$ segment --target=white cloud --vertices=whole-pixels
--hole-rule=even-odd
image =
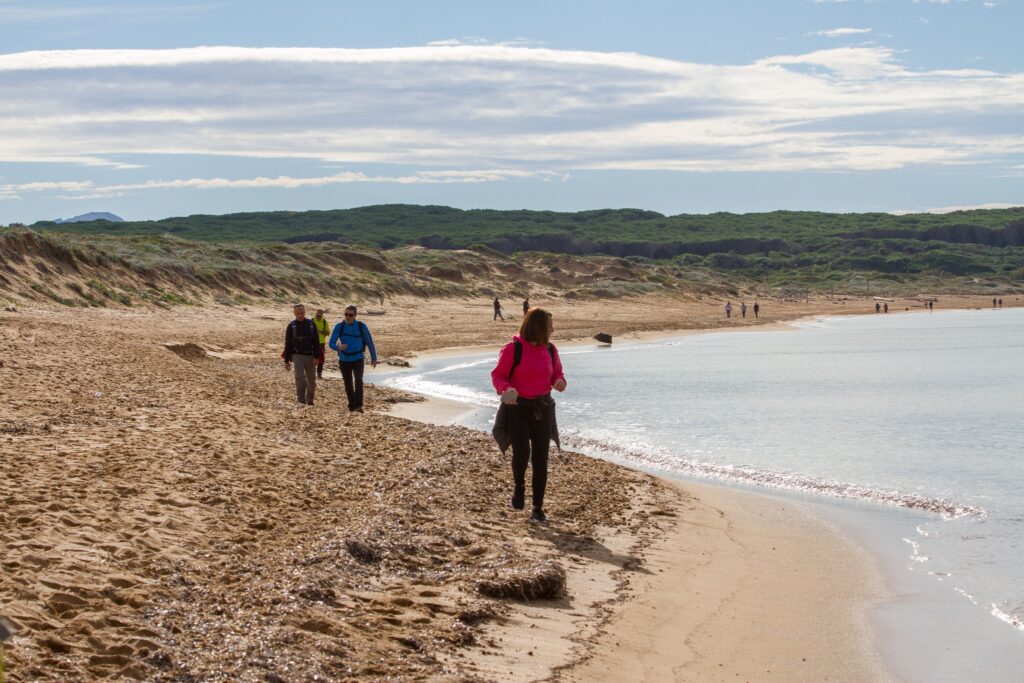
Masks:
[[[387,176],[347,172],[319,178],[180,179],[73,189],[48,188],[68,196],[174,188],[305,187],[346,182],[494,182],[519,177],[557,177],[577,169],[644,169],[690,171],[851,170],[895,169],[911,165],[988,163],[1024,151],[1024,130],[1016,115],[1024,106],[1024,74],[977,70],[911,70],[891,48],[847,47],[766,58],[747,65],[717,65],[675,61],[638,54],[459,44],[364,50],[347,49],[204,47],[183,49],[39,51],[0,55],[0,161],[152,166],[159,173],[158,155],[209,155],[245,158],[295,158],[342,164],[408,164],[411,172]],[[45,191],[8,186],[7,194]]]
[[[0,198],[15,196],[19,193],[61,191],[65,193],[54,197],[60,199],[87,199],[117,196],[134,191],[173,189],[193,189],[204,190],[227,189],[290,189],[356,183],[439,184],[483,183],[517,179],[565,180],[568,175],[544,171],[534,172],[511,169],[485,169],[477,170],[422,171],[413,174],[398,176],[371,176],[358,172],[342,172],[326,176],[310,177],[295,177],[285,176],[232,179],[226,178],[196,178],[165,180],[150,180],[138,183],[99,185],[91,181],[39,182],[0,185]]]
[[[5,6],[0,2],[0,21],[10,23],[50,22],[54,21],[79,19],[94,16],[114,16],[118,18],[139,19],[158,18],[173,14],[182,14],[207,11],[211,8],[210,4],[171,4],[140,3],[135,6],[120,4],[88,4],[80,3],[61,6],[42,7],[37,3],[14,1]]]
[[[872,32],[871,28],[845,28],[840,28],[818,31],[811,34],[814,35],[832,38],[854,35],[866,34]]]

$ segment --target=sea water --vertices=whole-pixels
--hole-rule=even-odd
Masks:
[[[568,347],[560,352],[570,388],[557,397],[559,424],[569,447],[663,474],[710,479],[803,497],[829,513],[883,555],[900,593],[911,597],[900,608],[917,612],[917,619],[888,610],[885,627],[892,638],[909,628],[946,644],[936,654],[920,644],[894,668],[907,680],[1024,680],[1024,308],[826,317],[796,324],[787,331],[761,330],[726,331],[672,338],[655,342]],[[472,405],[459,421],[467,426],[489,430],[496,403],[489,376],[497,351],[466,357],[428,360],[413,371],[381,378],[387,384]],[[959,647],[950,646],[935,619],[953,619]],[[977,644],[961,632],[968,618]],[[907,646],[881,645],[906,653]]]

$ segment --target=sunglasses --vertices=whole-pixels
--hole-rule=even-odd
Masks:
[[[349,317],[355,317],[356,315],[355,313],[351,312],[346,312],[344,315],[344,317],[348,318]]]

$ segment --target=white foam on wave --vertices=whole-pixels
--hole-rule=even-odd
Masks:
[[[911,561],[922,563],[929,561],[928,557],[920,554],[920,544],[917,542],[903,537],[903,541],[911,546],[912,550]]]
[[[1015,628],[1024,631],[1024,618],[1009,614],[999,608],[996,604],[992,604],[991,607],[990,613],[997,618]]]
[[[486,364],[495,364],[495,358],[485,358],[479,360],[466,362],[447,366],[424,373],[422,375],[447,373],[452,371],[475,367]]]
[[[436,398],[441,398],[477,406],[490,406],[496,404],[496,396],[469,388],[461,387],[425,379],[426,375],[421,374],[396,377],[388,380],[384,384],[400,389]]]
[[[945,518],[982,517],[986,515],[983,509],[938,498],[932,498],[902,491],[877,489],[831,480],[823,480],[796,474],[770,471],[752,467],[706,462],[677,456],[663,449],[639,442],[617,444],[578,432],[569,431],[564,434],[562,440],[565,445],[594,455],[611,457],[632,465],[700,478],[712,479],[802,492],[838,498],[861,500],[935,513]]]

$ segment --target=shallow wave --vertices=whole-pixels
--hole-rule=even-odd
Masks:
[[[992,603],[990,613],[997,618],[1015,628],[1019,630],[1024,630],[1024,618],[1007,613],[994,604]]]
[[[644,445],[618,445],[577,432],[563,435],[562,441],[566,446],[596,455],[605,455],[638,466],[695,477],[797,491],[832,497],[866,501],[935,513],[948,519],[970,517],[983,517],[987,514],[982,508],[895,490],[882,490],[845,483],[748,467],[705,462],[692,459],[680,458],[660,449]]]
[[[495,395],[468,388],[461,387],[425,379],[425,375],[418,374],[390,379],[385,382],[384,385],[428,396],[456,401],[476,406],[489,406],[496,405],[497,399]]]

